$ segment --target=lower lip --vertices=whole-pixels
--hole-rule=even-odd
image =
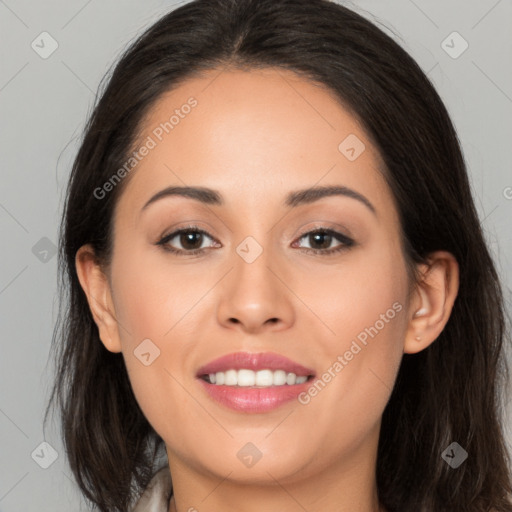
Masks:
[[[242,412],[251,413],[264,413],[275,409],[297,398],[299,394],[306,390],[311,384],[312,379],[300,384],[290,385],[274,386],[265,388],[243,387],[211,384],[203,379],[197,378],[209,396],[221,404],[231,409]]]

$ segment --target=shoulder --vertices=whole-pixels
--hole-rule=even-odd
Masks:
[[[130,512],[167,512],[168,508],[168,501],[172,488],[171,477],[169,467],[165,466],[155,473],[148,485],[139,499],[130,510]]]

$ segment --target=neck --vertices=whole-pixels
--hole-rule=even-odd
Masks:
[[[175,499],[173,495],[170,502],[169,512],[200,512],[196,508],[192,507],[177,509]],[[376,501],[373,507],[368,509],[364,509],[373,512],[389,512],[385,508]],[[264,506],[258,503],[258,510],[268,510],[262,507]],[[360,507],[352,510],[363,511]],[[242,510],[241,508],[236,510]],[[242,509],[245,510],[247,509]],[[338,510],[340,509],[335,509]]]

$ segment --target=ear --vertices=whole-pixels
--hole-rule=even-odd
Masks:
[[[416,287],[415,296],[411,303],[409,324],[404,344],[404,353],[414,354],[426,348],[437,339],[448,321],[458,292],[459,284],[459,267],[455,258],[451,253],[444,251],[436,251],[428,256],[429,263],[421,268],[422,278]]]
[[[91,313],[99,331],[99,335],[102,342],[107,349],[112,352],[121,352],[121,346],[119,334],[118,325],[116,318],[109,281],[96,259],[92,245],[88,244],[81,247],[77,252],[75,258],[75,264],[80,284],[86,295]]]

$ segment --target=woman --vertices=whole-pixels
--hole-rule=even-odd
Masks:
[[[73,472],[84,495],[102,511],[302,510],[315,511],[512,511],[510,467],[499,416],[506,366],[502,351],[506,340],[502,291],[476,213],[457,136],[442,101],[420,68],[399,46],[367,20],[340,5],[323,0],[195,0],[166,15],[143,34],[121,57],[90,119],[71,173],[61,233],[62,286],[70,291],[57,335],[59,369],[52,398],[61,405],[64,439]]]

